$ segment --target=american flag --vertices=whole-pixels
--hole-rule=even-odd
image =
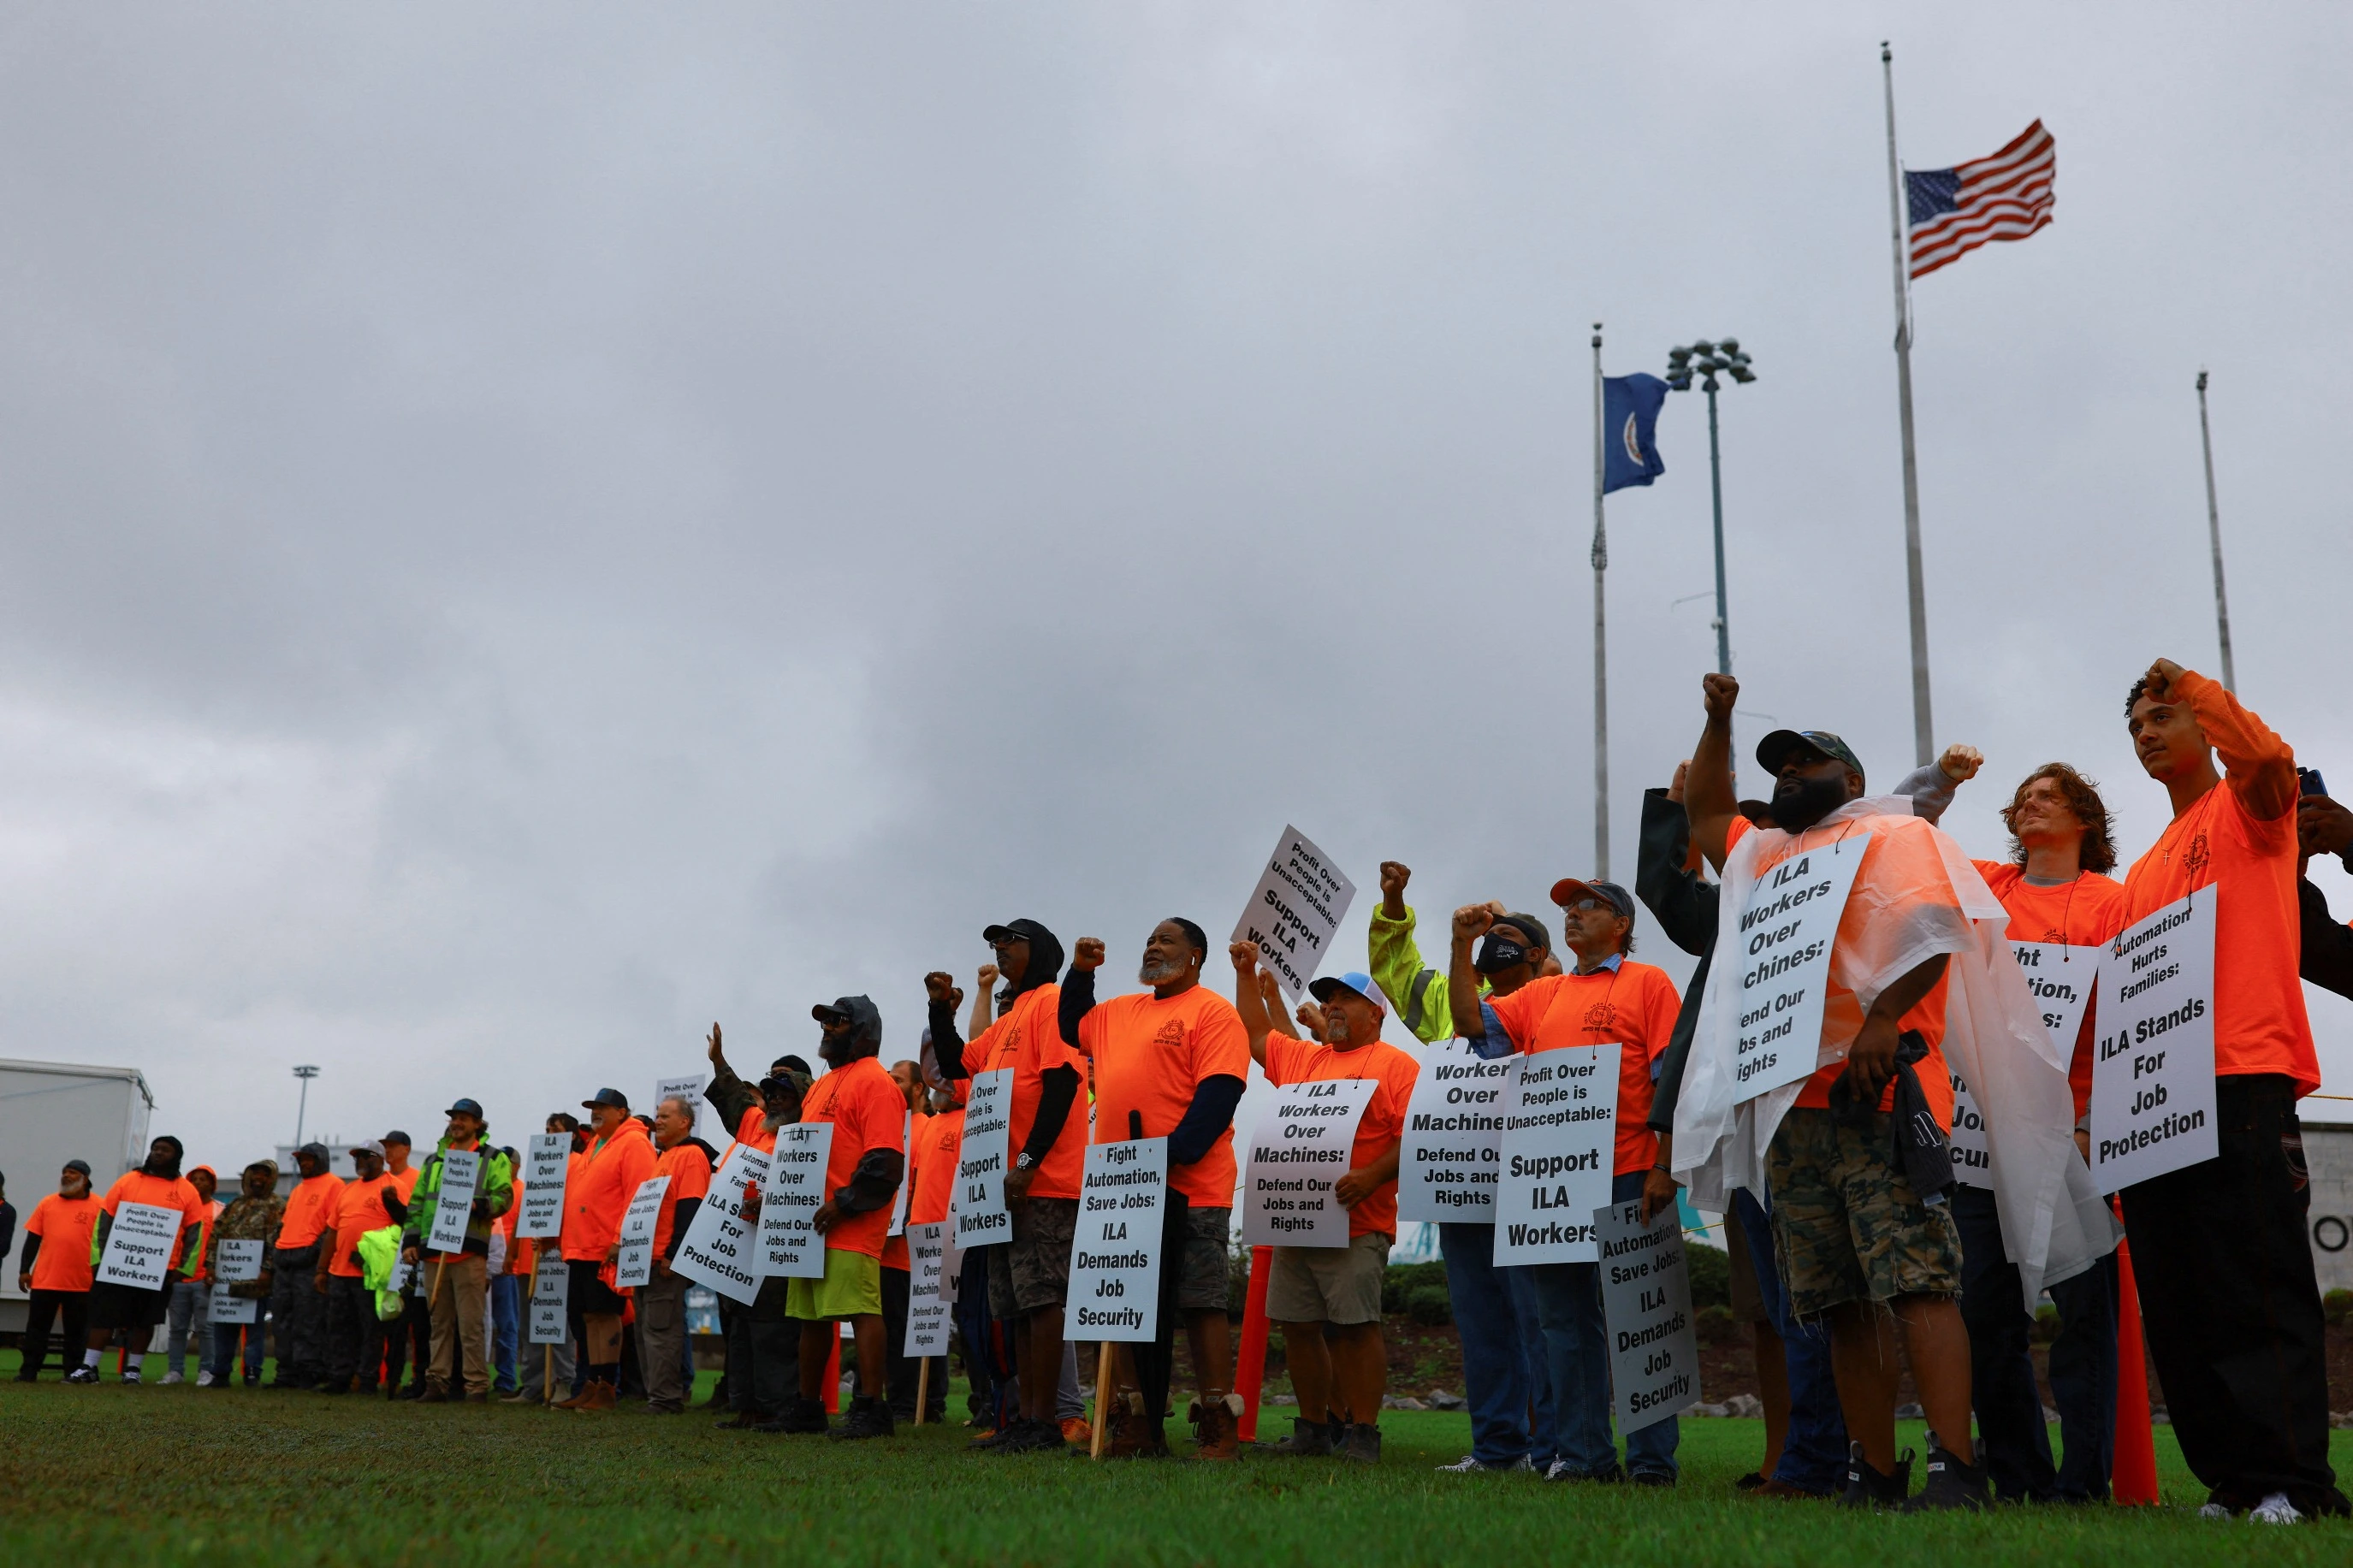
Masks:
[[[1994,154],[1954,168],[1905,174],[1910,237],[1910,277],[1916,279],[1947,265],[1967,252],[1990,241],[2021,239],[2051,223],[2054,203],[2055,142],[2039,120]]]

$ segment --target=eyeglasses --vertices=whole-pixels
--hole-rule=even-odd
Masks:
[[[1568,912],[1579,913],[1605,911],[1614,915],[1618,913],[1614,906],[1602,900],[1592,898],[1585,898],[1565,907]]]

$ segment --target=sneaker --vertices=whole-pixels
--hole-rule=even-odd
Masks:
[[[1654,1471],[1638,1471],[1630,1473],[1630,1479],[1632,1485],[1642,1488],[1662,1489],[1672,1489],[1677,1483],[1677,1478],[1672,1473]]]
[[[209,1370],[199,1372],[195,1385],[200,1388],[207,1388],[215,1386],[216,1383],[215,1376]]]
[[[538,1396],[525,1390],[519,1389],[501,1396],[500,1402],[506,1404],[525,1404],[537,1402]],[[397,1391],[392,1389],[387,1389],[387,1398],[397,1398]]]
[[[159,1382],[164,1385],[176,1385],[181,1384],[185,1381],[183,1373],[176,1371],[167,1371],[166,1374]]]
[[[2304,1516],[2294,1505],[2284,1492],[2274,1492],[2266,1495],[2257,1506],[2248,1511],[2247,1518],[2250,1522],[2270,1524],[2292,1524],[2302,1521]]]
[[[860,1396],[852,1400],[850,1409],[842,1424],[826,1434],[832,1440],[858,1440],[877,1437],[889,1437],[894,1436],[894,1421],[886,1403],[879,1397]]]
[[[262,1381],[259,1373],[245,1373],[242,1378],[244,1385],[248,1388],[260,1386]]]
[[[96,1369],[85,1365],[73,1369],[66,1374],[64,1381],[69,1384],[95,1385],[101,1380]]]
[[[966,1449],[974,1451],[995,1451],[1002,1448],[1010,1441],[1017,1431],[1027,1424],[1025,1420],[1018,1415],[1007,1421],[1003,1426],[968,1441]]]
[[[820,1399],[796,1397],[773,1419],[756,1424],[753,1429],[765,1433],[788,1435],[820,1435],[828,1432],[828,1422]]]
[[[1291,1457],[1330,1457],[1335,1451],[1332,1424],[1323,1421],[1313,1421],[1293,1417],[1293,1436],[1272,1446],[1271,1452]]]
[[[1082,1417],[1067,1417],[1059,1422],[1059,1432],[1064,1445],[1083,1447],[1092,1446],[1092,1429],[1089,1422]]]
[[[1535,1468],[1529,1458],[1525,1454],[1513,1460],[1493,1462],[1482,1461],[1474,1455],[1467,1455],[1453,1464],[1433,1467],[1440,1473],[1501,1473],[1533,1472]]]
[[[1007,1433],[1007,1440],[993,1451],[1003,1454],[1042,1453],[1067,1454],[1069,1447],[1059,1423],[1049,1419],[1018,1422]]]
[[[1936,1443],[1931,1434],[1924,1491],[1902,1504],[1907,1511],[1934,1511],[1952,1510],[1982,1510],[1989,1507],[1988,1482],[1984,1465],[1968,1466]]]
[[[1567,1459],[1556,1459],[1545,1473],[1545,1480],[1557,1482],[1589,1482],[1602,1484],[1616,1484],[1626,1479],[1625,1473],[1613,1458],[1606,1469],[1588,1471],[1576,1469]]]
[[[1354,1462],[1375,1465],[1379,1464],[1381,1454],[1381,1437],[1377,1425],[1352,1424],[1348,1428],[1344,1446],[1339,1451],[1342,1458]]]
[[[120,1381],[124,1386],[139,1385],[142,1381],[141,1371],[136,1365],[128,1367],[122,1372]]]
[[[2198,1517],[2207,1521],[2227,1521],[2233,1517],[2233,1511],[2228,1505],[2211,1501],[2200,1508]]]
[[[1752,1471],[1737,1479],[1735,1484],[1736,1489],[1742,1491],[1754,1490],[1767,1484],[1768,1478],[1758,1471]]]
[[[1837,1500],[1841,1507],[1868,1509],[1903,1506],[1908,1494],[1911,1468],[1915,1456],[1911,1450],[1905,1450],[1893,1474],[1879,1473],[1864,1460],[1861,1442],[1851,1442],[1849,1465],[1845,1484]]]

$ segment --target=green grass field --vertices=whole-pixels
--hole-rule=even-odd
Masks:
[[[2201,1498],[2162,1428],[2158,1441],[2168,1508],[2013,1510],[1976,1518],[1855,1517],[1823,1505],[1754,1502],[1732,1488],[1757,1456],[1760,1424],[1729,1419],[1683,1424],[1684,1483],[1672,1493],[1431,1472],[1466,1449],[1467,1417],[1392,1411],[1383,1422],[1388,1458],[1378,1469],[1261,1457],[1226,1467],[966,1456],[963,1426],[929,1427],[874,1445],[718,1432],[710,1417],[575,1416],[529,1407],[392,1405],[377,1399],[120,1384],[92,1389],[0,1383],[0,1561],[10,1564],[348,1563],[448,1565],[763,1561],[783,1568],[855,1563],[1428,1564],[1737,1563],[1746,1568],[2021,1561],[2138,1563],[2152,1560],[2343,1564],[2353,1560],[2353,1524],[2275,1529],[2197,1520]],[[2353,1466],[2353,1432],[2337,1445],[2340,1475]]]

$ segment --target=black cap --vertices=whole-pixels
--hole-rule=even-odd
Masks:
[[[1780,730],[1770,732],[1758,742],[1756,758],[1768,775],[1778,775],[1793,751],[1807,747],[1830,759],[1838,761],[1862,777],[1866,771],[1846,742],[1838,735],[1830,731]]]
[[[315,1140],[305,1144],[296,1151],[297,1155],[309,1154],[323,1163],[328,1162],[330,1158],[330,1153],[325,1144]]]
[[[1554,885],[1550,894],[1554,902],[1565,909],[1578,900],[1588,896],[1599,899],[1621,916],[1631,918],[1635,912],[1634,901],[1622,887],[1609,881],[1589,881],[1575,879],[1562,879]]]
[[[76,1171],[87,1179],[91,1176],[91,1166],[85,1161],[78,1157],[67,1160],[60,1169]]]
[[[404,1131],[396,1129],[384,1133],[379,1142],[387,1145],[396,1142],[413,1148],[414,1144],[411,1136]]]
[[[625,1094],[614,1088],[607,1087],[599,1089],[594,1098],[581,1102],[585,1109],[594,1109],[601,1106],[616,1108],[627,1111],[629,1108],[629,1103]]]
[[[484,1119],[483,1109],[478,1101],[470,1098],[460,1098],[446,1110],[445,1114],[468,1114],[479,1120]]]

